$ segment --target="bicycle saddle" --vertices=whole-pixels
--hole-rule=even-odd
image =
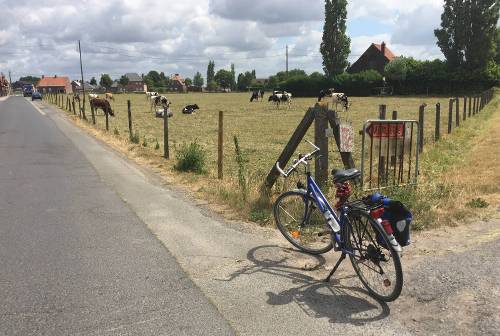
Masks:
[[[333,179],[334,183],[341,183],[358,178],[361,174],[359,170],[355,168],[351,168],[353,169],[342,170],[340,169],[336,169],[332,170]]]

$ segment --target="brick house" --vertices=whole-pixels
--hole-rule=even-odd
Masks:
[[[128,77],[129,83],[123,87],[124,90],[130,92],[143,92],[147,91],[147,87],[144,82],[143,78],[136,73],[127,73],[123,76]]]
[[[42,77],[36,86],[38,91],[45,93],[72,93],[73,91],[68,77],[59,77],[56,75],[53,77],[46,77],[42,75]]]
[[[346,72],[353,73],[357,73],[368,70],[377,70],[381,74],[383,74],[385,65],[397,57],[393,53],[386,45],[384,41],[380,44],[376,44],[372,43],[368,49],[360,56],[358,60],[351,65]]]
[[[185,83],[183,78],[178,74],[175,74],[171,76],[171,86],[172,90],[180,92],[187,92],[187,87]]]

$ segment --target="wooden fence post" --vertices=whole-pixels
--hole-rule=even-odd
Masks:
[[[380,106],[379,104],[379,119],[381,120],[385,120],[386,118],[386,106],[385,104],[381,104]]]
[[[453,99],[450,99],[449,101],[449,105],[448,122],[448,134],[451,133],[452,129],[452,125],[453,111]]]
[[[130,138],[131,138],[133,133],[132,124],[131,104],[131,101],[129,100],[127,100],[127,105],[128,119],[129,137]]]
[[[467,98],[465,95],[464,99],[463,114],[463,120],[465,121],[467,117]]]
[[[459,109],[460,105],[459,102],[459,98],[457,97],[455,98],[456,108],[456,127],[459,127],[460,125],[460,113]]]
[[[79,112],[79,116],[81,120],[82,117],[82,113],[81,102],[82,101],[78,100]]]
[[[315,111],[315,143],[320,149],[320,155],[315,157],[315,178],[321,188],[326,188],[328,184],[328,140],[325,133],[328,126],[328,122],[326,116],[327,108],[318,106],[316,106]]]
[[[397,120],[398,116],[398,111],[394,110],[392,113],[392,120]]]
[[[74,98],[72,102],[73,114],[76,115],[75,103]]]
[[[424,141],[424,118],[425,104],[422,104],[419,108],[419,151],[420,153],[423,151]]]
[[[468,99],[468,117],[470,118],[472,114],[472,97],[469,96]]]
[[[94,125],[96,124],[95,117],[95,109],[93,105],[91,104],[90,106],[91,110],[92,124]],[[105,113],[106,115],[106,125],[107,123],[107,113]],[[107,130],[107,127],[106,128]]]
[[[168,117],[169,119],[168,112],[168,108],[165,107],[163,111],[163,122],[164,130],[163,134],[164,138],[164,157],[165,159],[169,159],[169,143],[168,124]]]
[[[109,113],[105,113],[105,121],[106,131],[109,131]],[[91,111],[93,108],[91,104],[91,106]],[[96,119],[92,120],[95,121],[95,120]]]
[[[437,103],[436,106],[435,125],[435,141],[439,141],[440,137],[440,122],[441,108],[440,103]]]
[[[218,128],[218,175],[218,179],[223,179],[223,111],[219,111]]]

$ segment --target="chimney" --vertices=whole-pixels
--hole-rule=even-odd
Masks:
[[[54,75],[54,78],[57,78],[57,75]]]
[[[384,56],[385,56],[385,49],[386,45],[384,41],[381,43],[381,51]]]
[[[42,75],[41,77],[43,80],[44,76],[44,75]]]

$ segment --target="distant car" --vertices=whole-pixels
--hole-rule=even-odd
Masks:
[[[32,101],[36,100],[37,99],[42,100],[42,96],[41,92],[33,92],[31,96],[32,97]]]
[[[31,96],[34,91],[34,86],[31,84],[25,84],[23,87],[23,95],[24,97]]]

